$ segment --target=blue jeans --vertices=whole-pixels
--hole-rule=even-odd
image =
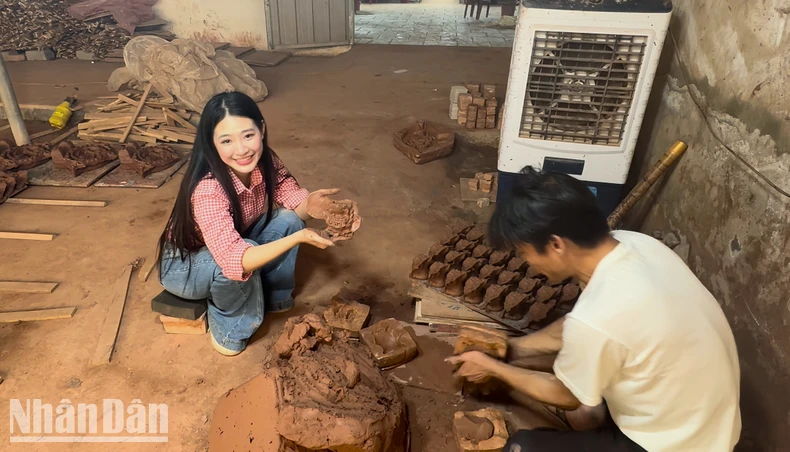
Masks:
[[[182,261],[178,252],[165,250],[160,267],[164,273],[160,280],[165,290],[179,297],[194,300],[208,299],[208,320],[210,331],[217,343],[230,350],[243,351],[248,341],[262,323],[265,311],[279,311],[293,306],[292,292],[295,286],[295,268],[298,246],[294,247],[253,273],[247,281],[234,281],[225,277],[206,246],[190,254],[188,259]],[[243,240],[252,245],[265,244],[295,233],[304,228],[304,223],[293,210],[279,209],[274,212],[271,222],[264,228],[265,214]]]

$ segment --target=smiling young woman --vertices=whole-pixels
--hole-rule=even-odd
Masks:
[[[265,312],[282,312],[293,307],[294,272],[298,247],[302,242],[324,250],[334,242],[321,237],[318,232],[304,227],[304,221],[325,202],[324,197],[336,193],[336,188],[309,193],[300,186],[268,144],[266,124],[256,104],[250,97],[238,92],[216,94],[205,106],[199,125],[193,153],[168,222],[159,240],[160,282],[168,292],[186,299],[209,299],[208,320],[213,347],[222,354],[230,357],[244,350],[248,340],[262,323]]]

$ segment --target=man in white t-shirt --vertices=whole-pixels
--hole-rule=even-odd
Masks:
[[[518,176],[510,196],[499,203],[490,225],[489,238],[496,247],[517,249],[519,255],[555,283],[574,277],[586,285],[570,314],[536,333],[511,341],[511,358],[554,357],[553,373],[524,369],[495,360],[475,351],[448,359],[461,365],[458,374],[474,382],[497,377],[517,391],[544,404],[565,410],[567,430],[522,430],[513,435],[504,452],[555,451],[732,451],[740,436],[739,384],[740,372],[734,337],[719,304],[676,254],[657,240],[637,232],[610,231],[592,193],[581,181],[567,175],[539,172],[528,167]]]

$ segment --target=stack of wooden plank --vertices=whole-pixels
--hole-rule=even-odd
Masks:
[[[130,141],[152,144],[166,143],[177,149],[189,150],[195,141],[196,127],[189,121],[194,115],[175,102],[174,98],[161,96],[153,97],[148,96],[151,90],[150,85],[143,94],[119,94],[105,99],[115,99],[107,104],[99,107],[97,112],[85,113],[85,121],[77,124],[78,138],[88,141],[100,141],[114,143],[123,143]]]

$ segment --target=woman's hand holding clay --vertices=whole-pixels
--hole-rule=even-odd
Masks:
[[[305,205],[306,212],[311,218],[322,219],[326,221],[327,227],[320,232],[321,236],[334,242],[344,240],[348,240],[352,237],[354,232],[360,228],[362,218],[359,215],[357,203],[350,200],[346,200],[336,201],[329,198],[329,195],[337,194],[340,190],[335,188],[318,190],[310,194],[307,199]]]
[[[302,243],[308,244],[320,249],[325,249],[328,247],[334,246],[334,242],[325,238],[320,235],[318,231],[309,228],[305,228],[298,232],[299,236],[298,238],[301,244]]]
[[[306,201],[306,211],[312,218],[319,219],[326,219],[332,206],[335,201],[327,197],[336,194],[341,190],[336,188],[332,188],[330,189],[325,189],[317,190],[309,194],[309,195]]]

